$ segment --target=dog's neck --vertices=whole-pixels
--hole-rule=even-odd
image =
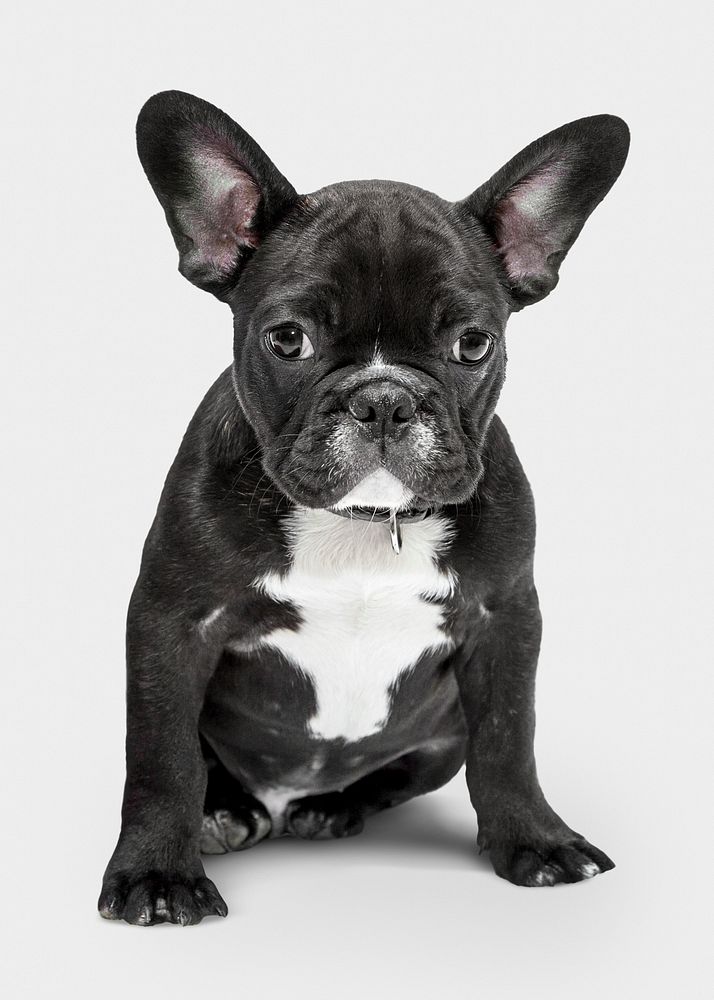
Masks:
[[[341,509],[328,508],[330,512],[339,516],[349,518],[354,518],[375,523],[387,523],[390,535],[391,544],[395,554],[400,554],[402,543],[401,523],[406,522],[413,522],[420,521],[429,516],[440,508],[436,506],[422,507],[416,507],[400,510],[384,507],[353,506]]]

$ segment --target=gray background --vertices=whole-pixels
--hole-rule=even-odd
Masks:
[[[3,788],[3,976],[17,996],[241,996],[426,998],[447,996],[550,997],[704,996],[706,985],[704,922],[710,909],[711,815],[705,816],[711,675],[711,377],[711,99],[704,3],[567,3],[144,3],[27,3],[6,14],[3,35],[3,450],[4,605]],[[545,618],[537,738],[541,781],[558,812],[616,859],[618,869],[587,884],[538,891],[516,888],[495,877],[474,851],[475,825],[461,776],[439,793],[374,820],[361,839],[323,844],[275,842],[207,864],[232,911],[189,930],[107,925],[94,912],[100,877],[116,838],[123,771],[123,635],[125,607],[166,470],[198,400],[231,356],[230,312],[179,277],[170,234],[137,162],[132,132],[137,110],[151,93],[176,86],[219,104],[251,132],[301,192],[345,178],[388,177],[461,198],[533,138],[564,122],[603,110],[624,116],[634,132],[630,163],[565,262],[557,292],[510,321],[510,374],[500,407],[535,489],[539,520],[537,576]]]

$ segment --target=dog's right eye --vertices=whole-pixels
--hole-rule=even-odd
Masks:
[[[273,354],[277,357],[284,360],[302,360],[314,356],[314,349],[310,340],[300,328],[295,326],[284,326],[269,331],[266,337],[266,343]]]

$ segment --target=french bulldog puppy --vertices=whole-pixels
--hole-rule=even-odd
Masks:
[[[211,387],[191,422],[166,481],[128,612],[127,773],[119,840],[106,871],[98,907],[103,917],[145,925],[166,921],[189,925],[228,909],[202,867],[201,855],[244,849],[268,837],[328,838],[357,834],[370,815],[442,786],[463,767],[478,822],[478,840],[499,875],[521,886],[544,886],[587,879],[614,866],[610,859],[557,816],[540,790],[534,758],[534,683],[542,623],[532,574],[535,524],[532,493],[504,426],[494,413],[506,369],[505,327],[509,314],[550,294],[573,240],[623,168],[630,136],[622,119],[604,114],[569,123],[534,141],[464,200],[454,203],[407,184],[375,180],[340,183],[300,196],[251,137],[220,110],[183,92],[152,96],[138,117],[139,158],[169,222],[184,277],[231,306],[235,359]]]

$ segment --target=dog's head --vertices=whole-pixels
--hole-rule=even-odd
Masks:
[[[180,255],[179,271],[195,284],[230,304],[234,315],[234,384],[238,399],[262,446],[264,468],[284,493],[308,507],[370,506],[405,507],[412,503],[456,503],[471,497],[480,477],[482,443],[505,377],[504,329],[510,313],[546,296],[556,285],[560,265],[587,218],[617,178],[626,158],[629,132],[621,119],[603,114],[570,123],[533,142],[465,200],[454,203],[407,184],[371,180],[336,184],[300,197],[249,135],[217,108],[185,93],[165,92],[150,99],[140,113],[137,129],[139,156],[165,213]]]

